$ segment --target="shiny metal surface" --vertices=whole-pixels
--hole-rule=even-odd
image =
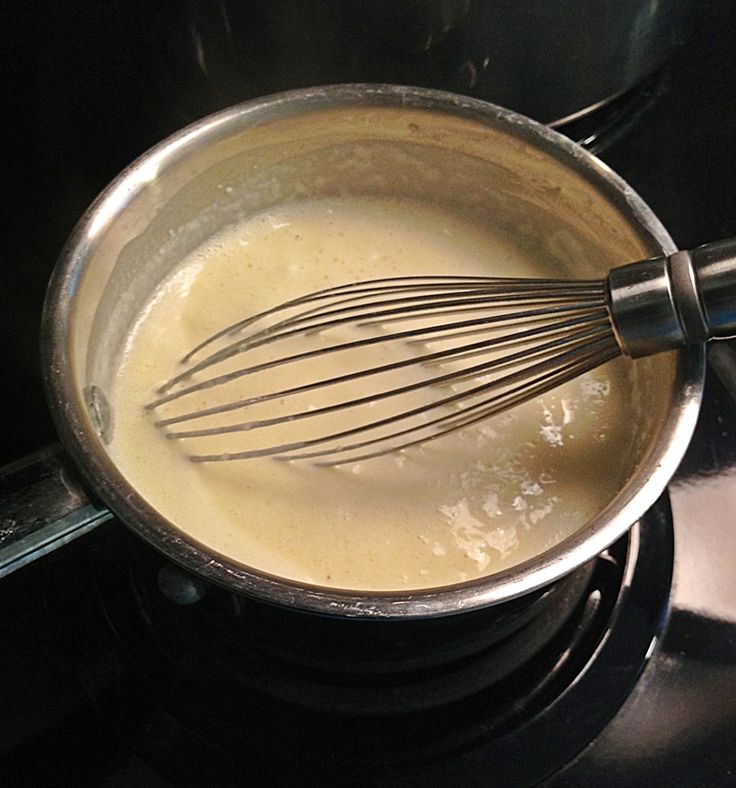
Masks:
[[[457,22],[466,43],[464,61],[452,88],[485,98],[548,123],[563,124],[599,107],[632,87],[662,64],[687,32],[695,9],[695,3],[679,0],[644,4],[636,0],[557,0],[551,3],[546,0],[484,0],[466,5],[465,15]]]
[[[684,453],[697,417],[704,373],[702,348],[641,362],[643,397],[652,402],[640,431],[635,474],[600,516],[571,538],[532,561],[478,582],[414,593],[376,594],[336,591],[284,581],[233,562],[186,537],[135,493],[112,464],[85,405],[85,393],[92,384],[104,392],[114,369],[114,357],[137,305],[176,262],[218,226],[243,214],[304,192],[315,195],[337,184],[314,180],[311,165],[322,175],[346,176],[323,166],[332,155],[351,163],[351,144],[376,144],[380,152],[366,181],[350,171],[353,193],[389,193],[400,187],[406,195],[437,194],[432,176],[445,178],[444,190],[450,197],[506,212],[506,217],[523,221],[523,229],[541,244],[560,223],[574,233],[573,253],[566,235],[557,232],[559,258],[578,266],[593,258],[589,250],[596,247],[603,272],[625,260],[676,251],[670,237],[635,193],[606,167],[570,141],[522,117],[482,102],[436,91],[386,86],[339,86],[298,91],[235,107],[191,126],[150,151],[113,182],[82,219],[67,246],[50,285],[43,326],[46,383],[55,420],[64,443],[97,493],[137,534],[184,567],[217,584],[287,606],[342,616],[411,617],[446,615],[502,602],[538,589],[569,573],[611,544],[657,499]],[[416,156],[402,172],[390,153],[404,142]],[[232,200],[217,187],[225,177],[238,179]],[[275,190],[257,190],[265,176],[271,185],[279,172]],[[288,179],[278,163],[289,160]],[[294,163],[304,167],[295,181]]]
[[[625,353],[633,358],[647,355],[651,350],[654,339],[666,347],[673,348],[682,345],[682,332],[672,296],[666,257],[659,257],[642,263],[634,263],[614,269],[610,273],[608,279],[609,302],[613,325],[618,342]]]
[[[692,251],[680,251],[671,255],[626,265],[612,270],[608,277],[608,296],[611,315],[617,338],[622,350],[631,357],[638,357],[708,340],[732,336],[736,330],[736,240],[730,239],[703,245]]]
[[[178,112],[193,117],[252,96],[253,81],[277,86],[280,74],[290,74],[290,86],[367,81],[417,85],[445,89],[491,101],[547,123],[563,123],[591,111],[633,87],[672,56],[689,31],[699,5],[692,0],[553,0],[309,0],[252,0],[247,5],[229,0],[213,4],[207,0],[192,0],[184,13],[167,20],[168,60],[157,53],[158,80],[167,95],[179,97]],[[288,41],[288,46],[273,44],[269,63],[264,61],[262,41],[252,56],[255,31],[266,28],[275,42]],[[144,31],[141,37],[147,46],[160,45],[153,32]]]
[[[5,576],[81,536],[112,517],[108,510],[92,502],[78,479],[69,459],[59,447],[50,447],[0,469],[0,579]]]
[[[736,333],[736,278],[733,273],[736,268],[736,239],[727,239],[715,243],[705,244],[693,250],[690,254],[700,300],[709,336],[722,338],[733,337]]]

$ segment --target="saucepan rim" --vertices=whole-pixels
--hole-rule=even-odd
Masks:
[[[44,379],[49,405],[62,441],[93,491],[137,534],[176,563],[223,587],[270,602],[315,613],[368,618],[423,618],[461,613],[514,599],[553,583],[594,557],[621,536],[655,503],[679,465],[694,430],[702,394],[705,371],[705,348],[697,347],[677,352],[674,399],[663,429],[668,441],[660,454],[636,472],[643,478],[636,490],[556,547],[517,566],[489,576],[455,585],[404,592],[374,592],[345,590],[306,585],[249,568],[216,553],[183,534],[153,508],[128,484],[111,460],[91,424],[80,388],[73,381],[72,327],[76,294],[94,248],[95,234],[89,231],[102,221],[114,221],[115,214],[146,180],[141,175],[150,171],[152,161],[160,167],[187,155],[187,151],[260,123],[283,116],[351,106],[411,107],[438,111],[501,127],[529,142],[589,180],[667,254],[675,251],[674,243],[658,219],[631,187],[605,164],[566,137],[524,116],[479,100],[437,90],[390,85],[357,84],[300,89],[238,104],[190,125],[149,150],[112,181],[81,218],[63,250],[49,284],[42,325],[42,354]]]

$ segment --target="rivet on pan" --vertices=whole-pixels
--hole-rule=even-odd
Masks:
[[[84,397],[90,418],[95,430],[99,436],[106,445],[112,441],[113,433],[113,412],[108,400],[101,388],[95,385],[91,385],[84,389]]]

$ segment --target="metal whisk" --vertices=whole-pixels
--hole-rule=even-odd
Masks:
[[[466,427],[540,395],[622,354],[639,357],[736,333],[736,239],[614,268],[604,281],[569,281],[447,276],[401,277],[352,283],[309,294],[240,321],[209,337],[184,357],[182,371],[163,385],[147,409],[156,411],[156,423],[171,439],[203,440],[205,449],[190,455],[194,462],[210,462],[268,456],[286,460],[311,459],[324,466],[356,462],[421,444]],[[261,434],[261,445],[221,447],[225,435],[242,441],[244,433]],[[329,375],[318,369],[330,361]],[[296,424],[297,436],[284,432]],[[270,402],[266,416],[257,413]]]

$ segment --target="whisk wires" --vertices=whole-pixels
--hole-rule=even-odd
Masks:
[[[207,338],[184,357],[182,370],[161,386],[147,410],[157,410],[157,424],[173,439],[211,442],[227,435],[262,434],[264,443],[235,449],[196,451],[190,455],[194,462],[213,462],[261,457],[314,461],[324,466],[360,461],[431,441],[540,395],[618,355],[602,282],[470,277],[399,277],[344,285],[312,293],[233,324]],[[312,422],[320,425],[313,434],[283,438],[284,428]],[[266,403],[274,404],[266,416],[236,417],[259,409]],[[264,376],[273,386],[262,391],[256,383]],[[304,395],[319,393],[318,401],[305,403]],[[378,402],[386,405],[377,417],[374,410]],[[329,374],[318,374],[329,360]]]

